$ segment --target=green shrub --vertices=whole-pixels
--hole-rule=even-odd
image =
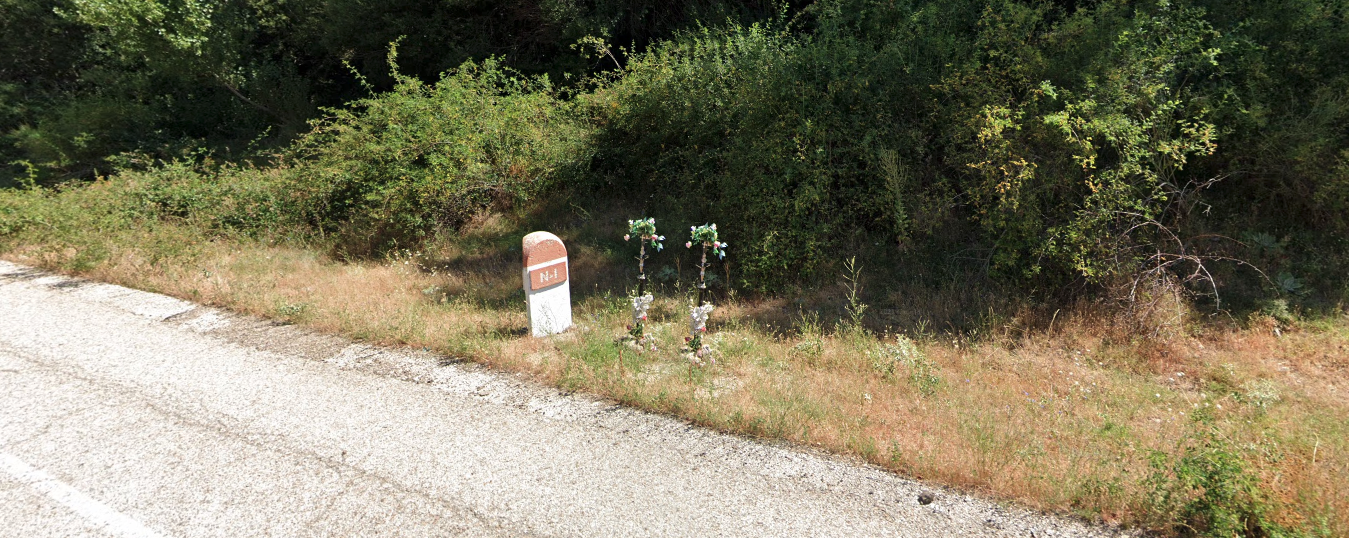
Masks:
[[[393,247],[415,244],[440,229],[454,229],[487,207],[510,208],[526,202],[556,183],[558,178],[585,159],[586,130],[568,103],[561,101],[546,77],[528,78],[504,67],[494,58],[480,64],[468,63],[447,73],[433,86],[400,74],[395,90],[353,102],[349,108],[331,110],[293,149],[297,164],[290,172],[312,223],[337,237],[339,252],[366,256]]]
[[[1150,511],[1170,520],[1161,523],[1169,531],[1183,535],[1221,537],[1296,536],[1294,532],[1286,530],[1270,519],[1271,507],[1261,491],[1258,479],[1247,467],[1239,448],[1225,438],[1215,425],[1211,414],[1203,410],[1196,410],[1192,417],[1194,429],[1181,443],[1175,456],[1155,450],[1150,457],[1152,471],[1146,482],[1151,488]]]
[[[1187,246],[1172,243],[1197,187],[1180,173],[1189,159],[1213,152],[1216,129],[1206,118],[1206,101],[1195,90],[1213,70],[1216,34],[1193,8],[1127,9],[1112,3],[1071,13],[1040,3],[994,2],[911,3],[893,6],[839,1],[819,3],[807,11],[814,31],[803,35],[784,25],[730,26],[688,33],[633,58],[620,79],[597,94],[598,109],[607,114],[599,136],[599,169],[630,192],[655,196],[652,207],[677,207],[694,220],[710,215],[738,215],[737,226],[727,226],[728,237],[747,247],[741,256],[742,283],[761,290],[778,289],[792,275],[809,279],[817,267],[830,263],[840,243],[862,233],[905,245],[941,228],[960,229],[963,215],[978,224],[981,233],[958,238],[969,246],[990,242],[992,266],[1016,275],[1046,272],[1057,278],[1080,276],[1101,280],[1176,263],[1164,254]]]
[[[922,112],[914,108],[912,96],[924,86],[895,64],[900,53],[879,54],[869,46],[844,37],[801,37],[778,25],[733,26],[689,32],[632,58],[617,81],[598,92],[593,102],[606,121],[599,126],[596,167],[605,179],[602,192],[636,196],[651,207],[690,221],[735,214],[735,224],[725,226],[728,240],[743,247],[738,257],[742,285],[764,291],[812,278],[830,259],[831,250],[843,236],[872,227],[896,237],[906,236],[917,207],[929,197],[909,173],[911,158],[882,160],[882,156],[917,147],[921,138],[903,123]],[[882,162],[888,163],[889,176],[882,176]]]
[[[1035,275],[1035,287],[1058,290],[1073,281],[1129,290],[1184,282],[1192,292],[1214,293],[1218,285],[1248,278],[1212,264],[1235,257],[1231,238],[1267,223],[1294,226],[1280,210],[1296,206],[1326,218],[1309,226],[1327,230],[1341,225],[1340,167],[1346,140],[1337,133],[1349,117],[1334,82],[1347,71],[1329,52],[1343,50],[1342,1],[1305,1],[1266,19],[1259,6],[1191,1],[1146,3],[1110,1],[1070,6],[1052,2],[982,1],[880,3],[862,0],[817,1],[791,18],[763,24],[699,27],[630,57],[628,64],[590,98],[597,126],[594,186],[608,198],[620,193],[671,219],[694,221],[735,214],[726,237],[742,247],[739,284],[766,292],[817,278],[821,266],[835,264],[843,244],[892,243],[903,249],[928,243],[937,257],[973,252],[992,273],[1015,279]],[[1301,150],[1320,168],[1299,177],[1300,184],[1265,191],[1257,208],[1245,190],[1283,172],[1251,164],[1250,149],[1279,147],[1280,160]],[[1279,26],[1309,31],[1305,58],[1287,57],[1291,41],[1271,41]],[[1273,73],[1304,88],[1311,101],[1280,98],[1264,75]],[[1315,80],[1272,65],[1276,58],[1326,76]]]
[[[1022,253],[1022,268],[1036,273],[1044,262],[1027,260],[1032,257],[1057,262],[1090,279],[1099,281],[1156,269],[1176,262],[1188,245],[1179,237],[1198,190],[1208,187],[1208,179],[1181,174],[1190,158],[1212,154],[1216,147],[1217,128],[1207,120],[1207,102],[1194,89],[1215,71],[1219,50],[1214,43],[1219,35],[1204,21],[1200,11],[1163,7],[1156,14],[1138,13],[1086,75],[1079,90],[1065,90],[1046,80],[1014,109],[990,104],[984,109],[977,139],[985,159],[972,164],[982,179],[969,190],[981,216],[1007,253]]]

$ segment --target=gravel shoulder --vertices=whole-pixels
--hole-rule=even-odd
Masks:
[[[79,280],[0,261],[0,449],[166,536],[264,535],[819,536],[1121,536],[1133,533],[1034,512],[923,484],[843,457],[710,431],[670,417],[649,414],[430,353],[376,347],[123,287]],[[0,472],[0,501],[17,509],[0,511],[0,529],[48,529],[24,536],[110,534]],[[917,500],[924,491],[936,494],[928,505]]]

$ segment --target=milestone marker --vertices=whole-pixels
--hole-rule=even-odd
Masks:
[[[528,234],[523,240],[523,285],[526,295],[527,309],[531,335],[537,337],[546,336],[564,331],[572,325],[569,285],[569,265],[565,247],[559,237],[547,232],[540,231]]]

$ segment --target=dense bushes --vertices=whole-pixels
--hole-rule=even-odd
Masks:
[[[504,209],[525,203],[586,160],[586,136],[572,105],[561,102],[546,78],[528,78],[501,67],[494,59],[481,64],[467,63],[449,72],[433,86],[401,75],[394,90],[358,101],[322,120],[293,149],[296,164],[294,185],[312,225],[338,236],[340,252],[351,255],[365,255],[395,246],[414,244],[438,229],[453,229],[488,207]]]
[[[905,246],[937,240],[945,252],[982,252],[990,271],[1010,277],[1037,275],[1037,285],[1053,288],[1071,280],[1102,286],[1185,282],[1211,293],[1226,279],[1255,277],[1218,261],[1251,257],[1241,234],[1268,229],[1313,229],[1309,241],[1343,225],[1345,216],[1330,209],[1343,202],[1343,136],[1344,66],[1325,63],[1343,44],[1344,7],[1333,2],[1301,3],[1277,15],[1234,4],[1095,2],[1074,7],[1041,2],[845,2],[817,2],[788,22],[692,31],[633,58],[616,81],[595,94],[605,105],[595,165],[610,185],[660,198],[648,205],[705,215],[737,215],[744,221],[727,232],[748,249],[742,254],[745,283],[768,288],[820,266],[860,234]],[[1280,67],[1269,63],[1304,37],[1300,74],[1277,77],[1305,88],[1303,101],[1267,84]],[[1315,31],[1263,45],[1277,23]],[[1270,144],[1281,146],[1280,167],[1251,166]],[[1323,168],[1289,175],[1299,152]],[[1297,222],[1302,211],[1324,217],[1321,222]]]
[[[1019,274],[1051,269],[1094,277],[1131,273],[1141,267],[1131,247],[1156,244],[1142,224],[1174,224],[1185,180],[1174,177],[1189,157],[1213,152],[1214,129],[1180,81],[1213,62],[1212,31],[1193,10],[1164,8],[1135,15],[1117,8],[1067,13],[1048,5],[1028,6],[1015,3],[951,2],[898,7],[845,3],[816,4],[809,34],[762,26],[691,33],[635,58],[609,91],[613,106],[599,163],[619,183],[689,204],[688,192],[714,192],[695,211],[743,216],[740,243],[753,247],[744,257],[747,280],[765,286],[779,284],[790,266],[809,271],[823,262],[840,239],[862,229],[904,244],[964,216],[979,224],[983,235],[964,240],[989,243],[992,266]],[[1077,49],[1086,40],[1107,44],[1085,59]]]
[[[360,75],[381,91],[397,84],[385,59],[388,44],[401,39],[403,73],[429,81],[468,60],[481,60],[494,55],[509,57],[514,67],[530,74],[578,72],[593,66],[569,47],[584,35],[605,35],[627,45],[661,38],[694,21],[765,16],[770,2],[727,0],[695,0],[684,2],[609,0],[578,2],[567,0],[281,0],[234,2],[195,0],[0,0],[0,187],[12,186],[18,177],[49,183],[72,178],[89,179],[112,168],[104,158],[125,151],[151,152],[170,159],[185,147],[207,147],[232,160],[260,147],[271,148],[288,143],[325,106],[338,106],[365,94]]]
[[[763,5],[706,1],[678,6],[521,2],[507,13],[467,1],[427,11],[412,1],[398,18],[415,11],[445,24],[409,39],[412,66],[366,86],[390,89],[328,111],[273,169],[292,218],[354,256],[412,244],[490,207],[517,207],[550,188],[574,200],[623,198],[660,218],[725,221],[727,238],[739,246],[738,283],[765,291],[813,280],[840,255],[885,245],[915,266],[972,257],[982,271],[1041,290],[1126,290],[1187,285],[1191,291],[1333,305],[1344,293],[1349,205],[1349,5],[1343,0],[1287,0],[1279,2],[1133,1],[1053,2],[1001,0],[921,1],[826,0],[782,7],[772,18]],[[116,94],[3,111],[7,118],[43,118],[8,133],[31,170],[60,169],[72,174],[94,158],[131,144],[111,131],[130,129],[128,137],[192,145],[205,131],[163,129],[165,119],[222,96],[233,103],[210,116],[214,125],[256,125],[266,110],[294,109],[289,125],[308,115],[320,86],[346,97],[357,83],[336,89],[330,47],[311,33],[317,20],[341,21],[339,35],[356,33],[363,7],[340,3],[317,6],[295,1],[270,11],[236,6],[210,12],[210,26],[191,26],[191,17],[140,18],[124,24],[77,13],[47,22],[81,27],[120,55],[117,91],[143,87],[155,99],[123,99]],[[433,83],[424,81],[449,60],[427,51],[424,36],[494,16],[542,31],[521,42],[493,33],[454,41],[464,57],[502,49],[518,56],[464,64]],[[581,41],[609,52],[591,67],[560,43],[616,30],[643,47],[610,49],[594,36]],[[167,98],[153,88],[188,79],[212,82],[200,101]],[[392,64],[371,59],[366,35],[354,60],[362,73]],[[147,67],[143,85],[122,85],[136,66]],[[273,60],[303,50],[298,62],[282,69]],[[528,75],[505,66],[507,60],[553,76]],[[233,57],[254,67],[223,72]],[[25,18],[52,17],[11,7]],[[1249,260],[1261,274],[1229,260]]]
[[[843,141],[856,133],[833,123],[841,118],[818,112],[850,106],[843,101],[861,101],[849,85],[848,58],[806,57],[810,52],[802,42],[782,32],[763,27],[735,28],[723,31],[705,30],[659,47],[634,59],[617,82],[597,95],[603,117],[597,164],[609,183],[637,199],[647,198],[648,211],[684,211],[689,219],[726,220],[720,215],[737,215],[733,225],[727,226],[728,238],[743,246],[742,269],[765,286],[781,282],[791,264],[802,262],[807,274],[817,260],[814,255],[849,219],[845,215],[857,193],[839,191],[841,182],[856,178],[863,148]],[[837,78],[842,91],[829,91],[819,81]]]

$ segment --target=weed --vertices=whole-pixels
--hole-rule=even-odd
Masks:
[[[848,316],[847,325],[848,329],[857,331],[862,329],[862,324],[868,305],[861,302],[859,295],[861,289],[860,276],[861,268],[856,262],[855,256],[845,261],[844,285],[847,292],[847,303],[845,310]]]
[[[900,367],[908,369],[908,381],[926,396],[931,396],[939,387],[942,381],[938,374],[939,367],[922,353],[909,338],[897,335],[895,344],[885,344],[870,354],[872,368],[886,378],[892,378]]]
[[[1270,519],[1271,508],[1258,486],[1258,480],[1248,468],[1242,453],[1216,427],[1211,413],[1200,409],[1192,415],[1192,432],[1182,440],[1176,455],[1154,450],[1149,457],[1152,473],[1147,480],[1158,515],[1169,518],[1161,525],[1178,534],[1217,537],[1282,535],[1286,532]]]
[[[678,280],[679,275],[675,268],[668,265],[663,265],[654,275],[654,280],[664,283],[672,283]]]
[[[1262,412],[1267,410],[1274,404],[1281,400],[1281,396],[1277,386],[1271,381],[1267,379],[1247,381],[1241,387],[1242,391],[1239,395],[1241,400],[1255,407]]]
[[[824,352],[824,335],[818,312],[812,311],[800,311],[796,317],[795,325],[801,340],[791,347],[791,351],[812,360],[818,359]]]
[[[1282,298],[1263,300],[1257,302],[1259,309],[1252,316],[1252,321],[1254,325],[1256,315],[1274,319],[1282,323],[1290,323],[1295,321],[1295,317],[1290,308],[1288,301]]]
[[[794,352],[810,358],[818,358],[823,352],[823,342],[819,339],[805,339],[793,345],[791,349]]]
[[[823,335],[823,329],[818,312],[801,310],[798,314],[795,320],[795,324],[797,331],[801,338],[819,340]]]
[[[299,319],[310,309],[310,305],[306,303],[296,303],[286,302],[279,305],[275,309],[276,315],[281,318],[294,321]]]

